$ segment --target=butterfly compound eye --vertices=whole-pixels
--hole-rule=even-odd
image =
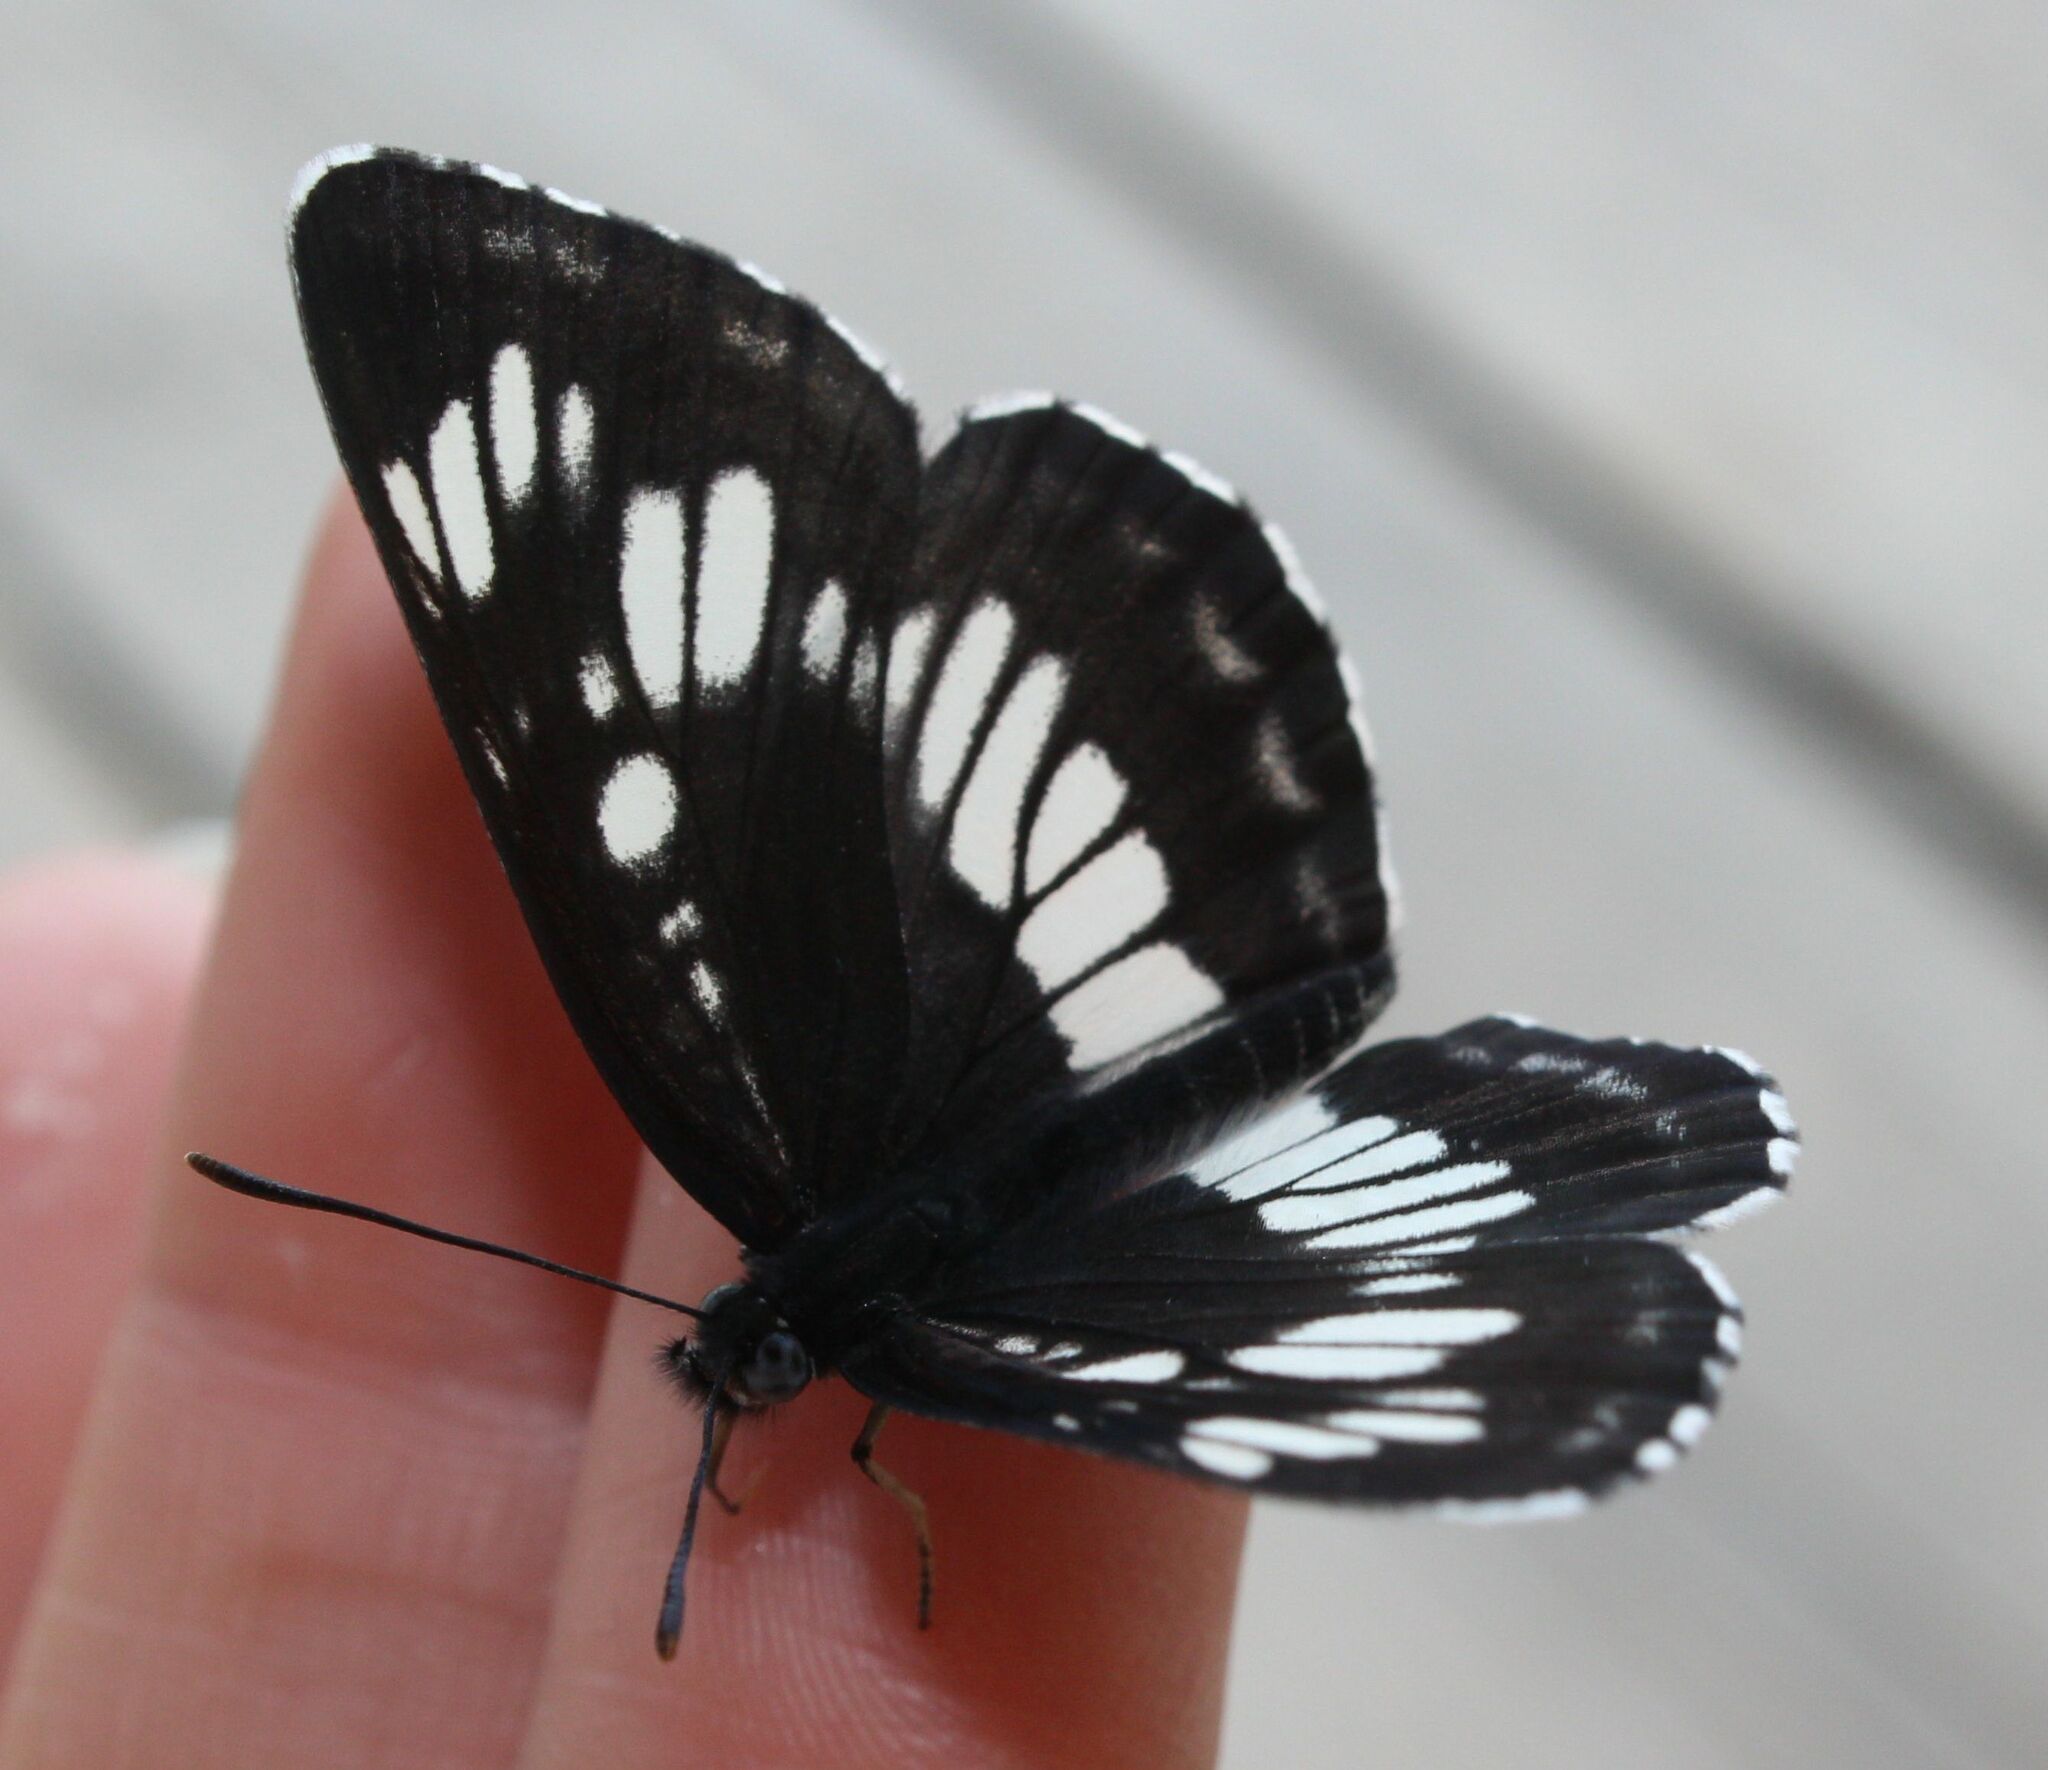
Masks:
[[[814,1372],[810,1357],[795,1334],[785,1329],[777,1329],[763,1335],[737,1374],[737,1386],[743,1390],[747,1399],[758,1404],[779,1403],[793,1398],[807,1386]]]

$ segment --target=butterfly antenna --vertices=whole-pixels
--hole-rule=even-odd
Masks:
[[[721,1400],[731,1364],[720,1370],[705,1402],[702,1447],[689,1492],[681,1536],[667,1574],[656,1636],[657,1652],[664,1661],[674,1660],[683,1628],[685,1601],[685,1575],[691,1554],[703,1493],[714,1457]]]
[[[196,1172],[226,1189],[248,1197],[352,1218],[454,1247],[487,1254],[569,1278],[695,1319],[701,1318],[701,1312],[677,1302],[536,1255],[448,1231],[437,1229],[364,1205],[287,1185],[200,1153],[189,1153],[185,1159]]]

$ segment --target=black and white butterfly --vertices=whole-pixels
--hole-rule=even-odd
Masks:
[[[730,1419],[837,1373],[874,1401],[862,1466],[913,1505],[868,1453],[887,1408],[1017,1432],[1253,1490],[1489,1516],[1554,1514],[1674,1460],[1701,1432],[1739,1347],[1739,1308],[1713,1267],[1665,1237],[1738,1217],[1785,1187],[1796,1135],[1773,1082],[1735,1052],[1575,1038],[1505,1017],[1359,1050],[1391,988],[1392,895],[1356,683],[1286,542],[1219,479],[1088,407],[1031,395],[984,403],[930,459],[891,375],[850,332],[752,267],[489,168],[352,148],[309,167],[293,208],[290,248],[307,344],[338,445],[478,802],[558,992],[591,1055],[654,1155],[743,1244],[744,1277],[709,1297],[667,1364],[706,1414],[695,1502]],[[204,1172],[246,1191],[389,1220],[206,1161]],[[680,1554],[660,1629],[666,1653],[680,1624]]]

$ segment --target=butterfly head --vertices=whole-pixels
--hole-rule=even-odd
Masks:
[[[728,1283],[711,1290],[701,1305],[701,1318],[691,1336],[667,1347],[664,1360],[673,1377],[694,1397],[706,1396],[723,1371],[726,1398],[745,1407],[764,1407],[792,1399],[812,1381],[816,1369],[808,1350],[769,1300],[751,1285]]]

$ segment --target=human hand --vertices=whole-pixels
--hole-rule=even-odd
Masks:
[[[1187,1766],[1212,1760],[1244,1503],[1188,1482],[998,1435],[893,1419],[884,1456],[930,1504],[938,1558],[934,1628],[915,1629],[915,1552],[904,1517],[847,1460],[867,1404],[836,1382],[737,1432],[725,1479],[746,1514],[706,1517],[692,1566],[688,1628],[673,1666],[655,1658],[652,1622],[689,1475],[695,1426],[653,1368],[669,1319],[556,1278],[216,1192],[182,1166],[187,1148],[694,1300],[736,1270],[731,1240],[648,1163],[578,1047],[532,952],[353,506],[339,506],[316,549],[273,724],[248,786],[210,957],[195,988],[204,894],[158,869],[112,859],[0,889],[0,1222],[1,1640],[17,1639],[0,1740],[0,1770],[145,1766],[818,1766]],[[21,1111],[59,1048],[47,1031],[117,999],[128,1004],[65,1085],[74,1113]],[[107,1346],[76,1457],[62,1474],[101,1339]],[[25,1583],[48,1534],[40,1588],[24,1619]],[[192,997],[174,1083],[170,1052]]]

